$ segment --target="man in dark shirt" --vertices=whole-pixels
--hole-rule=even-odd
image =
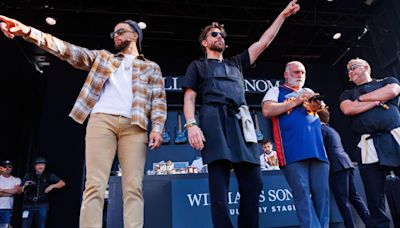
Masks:
[[[26,174],[21,182],[22,190],[24,193],[23,205],[22,222],[22,228],[27,228],[31,227],[32,223],[36,223],[37,228],[46,228],[47,215],[49,208],[49,204],[48,193],[54,189],[61,188],[65,186],[65,182],[54,174],[50,172],[45,171],[46,167],[46,159],[41,157],[35,159],[33,163],[34,167],[34,172]]]
[[[353,218],[351,205],[353,205],[363,222],[368,225],[367,220],[369,216],[369,212],[365,203],[358,193],[355,186],[354,179],[354,167],[350,158],[343,148],[340,136],[336,130],[329,126],[330,114],[326,108],[318,112],[321,122],[321,129],[324,141],[324,144],[330,164],[330,173],[329,178],[330,182],[330,186],[343,219],[346,228],[355,228],[356,226]]]
[[[199,37],[199,41],[205,53],[205,58],[193,61],[188,67],[183,83],[184,93],[184,110],[190,146],[198,150],[202,150],[203,161],[208,165],[212,221],[215,228],[228,228],[233,227],[229,217],[227,201],[229,186],[230,170],[234,169],[239,185],[239,192],[241,196],[239,210],[238,227],[258,227],[259,222],[258,215],[258,201],[262,186],[262,182],[256,142],[251,135],[255,137],[254,126],[252,132],[242,132],[241,122],[236,116],[240,107],[242,115],[248,111],[244,95],[243,80],[243,69],[252,65],[257,58],[269,45],[278,32],[285,19],[299,10],[298,0],[293,0],[288,5],[279,15],[273,23],[264,33],[259,40],[242,53],[230,58],[223,58],[223,52],[225,48],[225,40],[226,34],[223,26],[215,22],[205,27]],[[202,100],[202,105],[199,116],[201,128],[197,124],[195,117],[195,101],[198,93]],[[242,121],[249,121],[252,125],[251,116],[242,116]]]
[[[366,194],[368,207],[370,211],[371,215],[368,221],[368,227],[389,227],[390,221],[386,212],[385,199],[384,194],[385,190],[386,172],[391,169],[395,169],[400,167],[400,117],[398,105],[399,100],[398,97],[400,90],[399,81],[393,77],[389,77],[379,80],[371,78],[371,69],[369,63],[362,59],[357,58],[349,61],[347,65],[348,78],[357,85],[352,89],[344,91],[340,97],[340,107],[343,113],[351,118],[353,129],[359,140],[358,146],[361,150],[359,162],[360,173],[363,181]]]

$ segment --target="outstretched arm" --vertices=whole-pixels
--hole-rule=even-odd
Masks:
[[[268,47],[275,37],[279,31],[285,19],[299,11],[300,7],[297,3],[297,0],[292,0],[286,7],[278,16],[272,24],[263,34],[259,40],[250,46],[248,50],[250,58],[250,62],[252,65],[255,61],[264,50]]]
[[[0,15],[0,21],[4,21],[0,23],[0,27],[5,36],[12,39],[13,38],[16,36],[25,36],[29,34],[31,30],[31,28],[18,21],[7,17],[2,15]]]
[[[32,27],[26,25],[14,19],[6,17],[7,16],[0,15],[0,27],[5,36],[12,39],[17,36],[22,37],[26,40],[37,45],[40,48],[58,57],[63,60],[67,61],[76,68],[89,71],[94,61],[98,51],[92,51],[69,43],[59,39],[49,34],[40,31]]]

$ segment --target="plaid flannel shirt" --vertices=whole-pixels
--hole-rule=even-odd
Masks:
[[[122,53],[113,54],[105,50],[91,50],[77,46],[61,40],[49,34],[40,31],[32,27],[29,36],[22,37],[26,40],[35,44],[39,47],[60,58],[68,62],[76,68],[83,70],[90,71],[76,101],[69,115],[72,119],[81,124],[86,120],[99,98],[101,90],[108,79],[119,67],[124,57]],[[152,124],[152,130],[161,133],[166,120],[167,112],[166,97],[163,79],[160,68],[155,62],[145,59],[143,55],[139,55],[133,62],[132,83],[133,102],[132,105],[132,114],[131,123],[137,125],[146,131],[150,117]]]

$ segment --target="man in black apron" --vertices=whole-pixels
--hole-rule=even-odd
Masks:
[[[256,141],[248,138],[249,132],[243,131],[242,122],[244,118],[249,118],[252,125],[251,117],[241,116],[242,120],[237,119],[238,108],[241,108],[241,113],[247,110],[243,84],[243,69],[252,65],[257,58],[269,45],[278,32],[285,19],[299,10],[298,0],[293,0],[288,5],[279,15],[258,41],[251,45],[248,49],[237,55],[230,58],[223,58],[223,52],[225,48],[225,40],[226,34],[223,26],[215,22],[205,27],[199,37],[199,41],[205,53],[205,58],[193,61],[188,67],[183,83],[184,95],[184,110],[190,145],[197,150],[201,150],[204,163],[208,165],[212,221],[215,228],[229,228],[233,226],[228,213],[228,197],[230,172],[233,167],[238,181],[239,191],[241,197],[239,209],[238,227],[258,227],[259,222],[258,215],[259,195],[262,188],[262,181]],[[197,125],[195,117],[195,102],[198,92],[203,103],[199,113],[200,125]]]

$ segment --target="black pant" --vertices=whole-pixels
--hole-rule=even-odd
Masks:
[[[351,205],[353,205],[355,209],[358,213],[364,224],[368,224],[367,221],[369,216],[369,212],[366,205],[358,193],[355,186],[354,179],[354,173],[352,169],[348,169],[337,172],[330,175],[330,183],[331,189],[336,201],[338,207],[342,216],[346,228],[351,228],[356,227],[352,214],[352,210]]]
[[[389,206],[394,226],[394,227],[399,228],[400,228],[400,193],[399,195],[400,187],[400,178],[399,176],[395,176],[391,177],[391,176],[386,178],[386,186],[385,192]],[[399,174],[399,172],[396,173]]]
[[[215,228],[229,228],[233,227],[232,223],[229,216],[228,207],[228,198],[230,174],[232,167],[238,181],[238,189],[240,196],[238,224],[238,228],[255,228],[259,227],[259,197],[262,187],[262,180],[260,166],[258,165],[245,162],[235,163],[225,160],[218,160],[208,164],[209,180],[209,186],[211,202],[211,207],[212,221]]]
[[[369,216],[367,227],[382,228],[388,228],[390,225],[390,220],[388,215],[386,211],[385,198],[385,191],[386,173],[388,169],[386,166],[382,166],[377,163],[372,164],[360,164],[359,167],[366,195],[368,207],[370,212],[370,218]]]

